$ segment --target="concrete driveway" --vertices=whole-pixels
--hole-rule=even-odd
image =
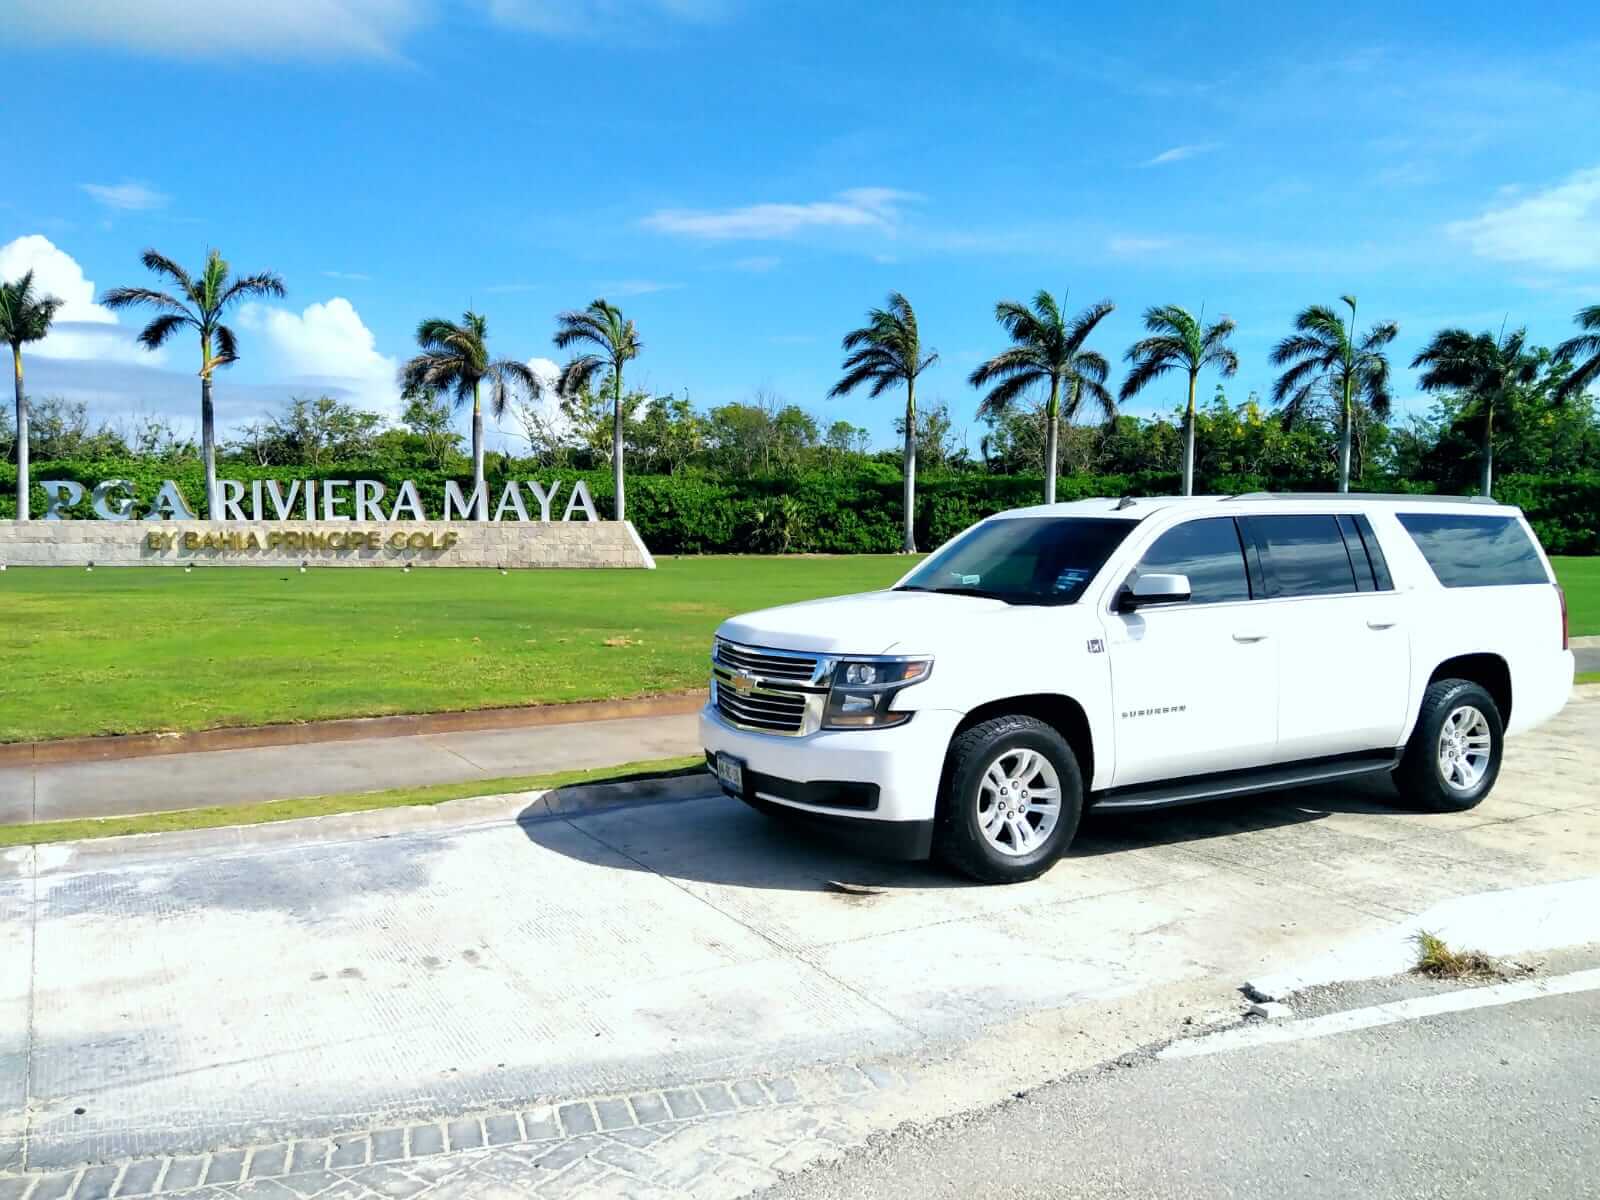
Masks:
[[[581,1098],[621,1097],[715,1080],[730,1084],[823,1062],[861,1065],[962,1044],[1028,1016],[1197,980],[1238,981],[1266,965],[1313,954],[1459,894],[1600,875],[1600,694],[1589,688],[1548,728],[1512,744],[1496,794],[1473,813],[1430,817],[1389,808],[1380,788],[1325,788],[1169,813],[1090,819],[1072,853],[1041,881],[1008,889],[968,886],[928,866],[876,864],[791,835],[720,795],[523,826],[505,819],[439,830],[320,822],[299,841],[266,830],[175,842],[158,837],[7,853],[0,872],[0,1169],[29,1169],[337,1135]]]

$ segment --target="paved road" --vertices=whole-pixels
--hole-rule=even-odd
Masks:
[[[694,714],[483,731],[416,735],[168,755],[137,759],[0,768],[0,824],[162,811],[183,808],[249,804],[263,801],[554,772],[694,754],[701,751]]]
[[[1586,647],[1575,648],[1576,669],[1578,673],[1600,672],[1600,647]]]
[[[1600,991],[1420,1019],[1329,1037],[1184,1059],[1140,1061],[1124,1069],[1099,1071],[1038,1090],[1010,1105],[893,1137],[834,1166],[818,1168],[761,1194],[764,1200],[1006,1200],[1020,1198],[1302,1196],[1312,1200],[1397,1200],[1402,1197],[1565,1198],[1600,1195],[1595,1159],[1600,1127]]]
[[[178,1155],[205,1172],[265,1169],[305,1144],[324,1170],[378,1171],[380,1146],[433,1152],[466,1139],[516,1134],[515,1148],[495,1151],[509,1176],[530,1169],[547,1103],[590,1114],[558,1133],[676,1146],[679,1181],[626,1195],[730,1194],[904,1118],[971,1106],[979,1096],[1071,1070],[1106,1031],[1136,1043],[1166,1034],[1179,1015],[1233,1002],[1237,983],[1263,967],[1300,959],[1461,894],[1600,875],[1600,696],[1584,694],[1549,728],[1513,744],[1497,793],[1475,812],[1440,817],[1396,811],[1374,790],[1326,788],[1158,815],[1091,820],[1069,858],[1039,881],[1014,888],[970,887],[927,866],[872,863],[791,836],[720,796],[536,824],[497,823],[405,830],[394,813],[192,838],[95,843],[0,854],[0,1172]],[[692,1085],[689,1117],[720,1104],[744,1121],[741,1091],[774,1107],[757,1171],[743,1142],[713,1145],[723,1134],[645,1121],[668,1094]],[[844,1121],[834,1102],[859,1092],[869,1097]],[[844,1076],[808,1077],[816,1064],[838,1065]],[[439,1160],[419,1171],[467,1171]],[[1148,998],[1142,1025],[1127,1015]]]

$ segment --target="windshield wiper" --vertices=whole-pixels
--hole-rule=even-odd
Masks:
[[[1026,598],[1012,593],[1003,593],[998,591],[971,587],[952,586],[930,587],[918,585],[907,585],[893,590],[932,592],[936,594],[956,595],[995,599],[1009,603],[1026,602]]]

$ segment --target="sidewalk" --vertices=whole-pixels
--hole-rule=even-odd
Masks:
[[[700,749],[694,714],[477,731],[396,736],[165,755],[135,759],[0,767],[0,824],[123,815],[445,783],[572,770],[694,754]]]
[[[575,1195],[652,1200],[733,1196],[902,1121],[990,1102],[1093,1062],[1238,1010],[1238,983],[1284,964],[1298,964],[1412,918],[1477,945],[1476,930],[1453,928],[1448,903],[1484,889],[1527,889],[1600,875],[1599,694],[1589,691],[1547,727],[1512,743],[1495,795],[1470,813],[1430,815],[1394,809],[1373,786],[1334,785],[1156,814],[1091,817],[1064,863],[1035,882],[1010,888],[974,887],[928,865],[872,862],[799,837],[716,794],[542,821],[518,822],[526,798],[504,797],[502,819],[450,824],[435,808],[413,827],[358,834],[372,816],[322,818],[317,840],[281,840],[268,828],[198,833],[221,848],[206,854],[162,836],[19,849],[0,854],[0,1197],[179,1194],[188,1200],[333,1195],[359,1200],[425,1193],[436,1200]]]

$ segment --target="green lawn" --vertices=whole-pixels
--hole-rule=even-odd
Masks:
[[[723,557],[660,559],[657,571],[534,571],[313,569],[304,574],[268,569],[12,569],[0,575],[0,741],[284,722],[647,695],[703,685],[711,633],[727,615],[775,604],[886,586],[912,565],[904,556],[826,558]]]
[[[1600,636],[1600,557],[1553,557],[1552,562],[1567,597],[1570,636]]]
[[[313,569],[305,574],[258,569],[104,569],[94,572],[15,568],[0,575],[0,741],[282,722],[645,695],[701,686],[705,679],[709,637],[724,616],[764,606],[885,586],[911,565],[903,556],[827,558],[722,557],[662,559],[657,571],[490,571]],[[1600,634],[1600,558],[1562,558],[1554,561],[1567,592],[1572,635]]]

